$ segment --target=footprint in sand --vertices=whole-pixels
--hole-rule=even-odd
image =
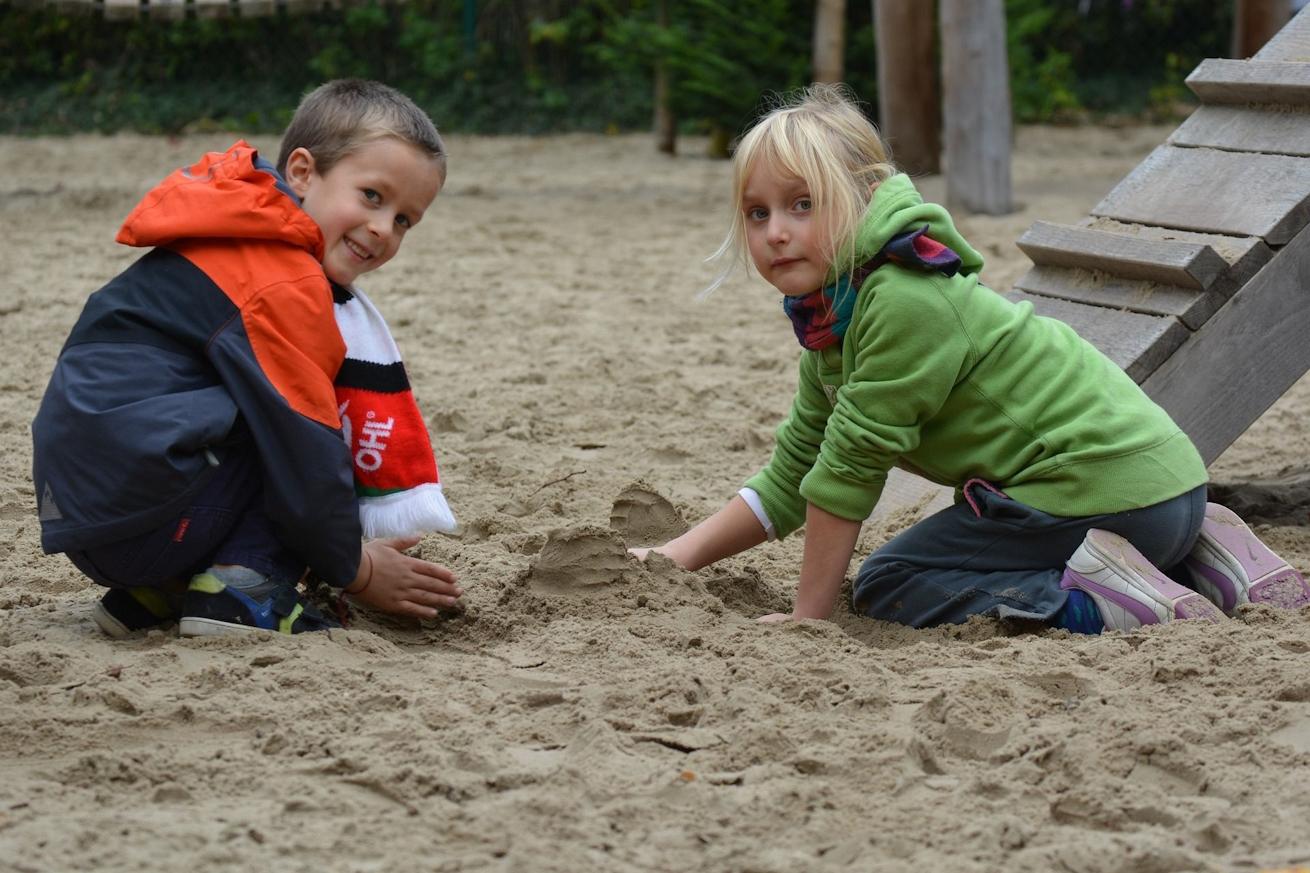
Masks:
[[[533,589],[554,593],[565,593],[621,581],[632,564],[623,540],[613,531],[597,526],[582,526],[552,531],[529,567],[528,577]]]
[[[637,481],[622,490],[614,502],[610,517],[610,526],[632,545],[658,545],[682,534],[689,526],[675,507],[666,499],[643,482]]]

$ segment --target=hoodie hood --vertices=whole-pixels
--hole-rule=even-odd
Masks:
[[[983,266],[983,258],[960,234],[945,208],[937,204],[925,203],[909,177],[904,174],[896,174],[879,185],[860,225],[855,238],[855,262],[860,263],[875,255],[897,234],[927,226],[927,236],[954,251],[961,259],[960,272],[967,275],[979,273]]]
[[[258,239],[283,242],[307,250],[321,262],[325,243],[316,222],[302,210],[298,199],[268,162],[259,157],[257,150],[240,140],[225,152],[210,152],[194,165],[176,170],[150,191],[126,218],[115,239],[122,244],[141,247],[164,246],[182,240],[202,238]]]

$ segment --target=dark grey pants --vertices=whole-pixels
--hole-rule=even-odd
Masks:
[[[97,584],[111,588],[146,587],[158,588],[182,584],[214,563],[240,565],[282,581],[296,582],[304,571],[303,562],[283,545],[263,508],[262,473],[259,458],[249,443],[243,442],[228,448],[215,474],[183,513],[152,531],[127,540],[66,553],[75,566]]]
[[[1085,517],[1058,517],[1039,511],[1005,496],[976,480],[965,487],[971,502],[961,502],[913,525],[867,557],[854,581],[853,604],[855,611],[876,618],[917,627],[961,623],[973,615],[1049,620],[1064,606],[1067,595],[1059,586],[1065,563],[1092,527],[1107,530],[1125,537],[1154,565],[1166,571],[1181,561],[1195,544],[1205,514],[1206,486],[1153,506],[1115,514]]]

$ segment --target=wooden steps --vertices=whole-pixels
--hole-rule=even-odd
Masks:
[[[1301,12],[1253,60],[1205,60],[1186,81],[1203,103],[1174,133],[1098,203],[1078,227],[1037,222],[1018,242],[1034,264],[1007,296],[1031,302],[1038,313],[1064,319],[1136,379],[1193,438],[1208,464],[1310,367],[1310,342],[1293,337],[1310,337],[1310,63],[1310,13]]]

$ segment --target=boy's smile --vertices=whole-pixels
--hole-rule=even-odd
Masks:
[[[820,288],[827,272],[826,256],[821,248],[808,184],[803,179],[781,175],[761,161],[751,171],[743,188],[742,207],[747,242],[753,263],[762,277],[786,296],[806,295]]]
[[[325,174],[318,173],[313,156],[305,149],[296,149],[288,158],[286,166],[287,182],[301,199],[303,208],[318,225],[325,241],[323,268],[328,277],[339,284],[349,285],[360,275],[382,266],[396,254],[407,231],[418,223],[444,183],[441,164],[411,145],[396,139],[385,138],[368,143],[340,160]]]

